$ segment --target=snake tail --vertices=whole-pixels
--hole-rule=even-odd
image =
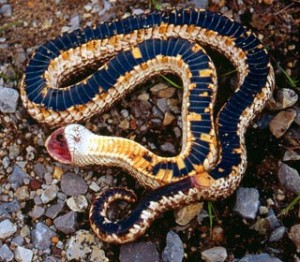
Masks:
[[[107,216],[107,212],[111,204],[116,201],[121,200],[129,203],[133,203],[137,200],[135,194],[130,190],[123,188],[108,188],[99,194],[91,206],[89,217],[93,230],[98,237],[104,241],[116,244],[123,244],[134,240],[143,235],[147,229],[151,226],[152,222],[164,212],[168,210],[179,208],[185,205],[190,204],[200,199],[202,194],[206,192],[201,190],[202,186],[197,182],[197,178],[193,177],[188,177],[184,179],[158,188],[147,193],[138,203],[129,215],[121,220],[111,221]]]

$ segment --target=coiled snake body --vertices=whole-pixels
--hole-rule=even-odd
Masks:
[[[136,197],[132,191],[122,188],[111,188],[104,191],[95,199],[90,211],[90,219],[92,228],[101,239],[114,243],[124,243],[135,239],[144,233],[154,219],[165,210],[172,209],[203,199],[217,199],[229,196],[238,186],[246,167],[246,154],[244,136],[247,127],[256,114],[260,111],[271,94],[274,83],[274,76],[267,53],[256,37],[243,26],[221,15],[203,10],[170,10],[172,11],[155,12],[106,23],[65,34],[47,42],[36,50],[27,67],[21,90],[22,99],[28,111],[37,121],[54,126],[76,122],[108,109],[111,105],[133,89],[137,84],[154,75],[164,72],[172,72],[181,77],[183,85],[182,120],[182,148],[179,155],[172,157],[163,157],[156,155],[136,142],[124,138],[97,136],[79,124],[72,124],[58,129],[47,139],[46,146],[50,155],[61,162],[81,166],[93,164],[108,166],[120,166],[134,176],[143,186],[151,189],[127,217],[118,221],[110,221],[106,213],[110,203],[119,199],[135,203]],[[217,88],[215,68],[210,59],[199,44],[207,45],[227,57],[238,70],[239,84],[234,93],[220,110],[217,119],[214,119],[213,110]],[[75,84],[69,84],[77,75],[83,76]],[[87,69],[94,72],[84,77],[82,71]]]

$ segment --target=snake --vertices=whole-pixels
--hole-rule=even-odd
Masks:
[[[201,200],[217,200],[230,196],[238,187],[247,167],[247,158],[245,142],[245,132],[254,118],[263,108],[272,93],[275,83],[274,74],[267,51],[254,33],[242,25],[220,14],[200,9],[171,9],[173,10],[154,11],[102,23],[60,35],[46,42],[37,48],[28,63],[21,86],[21,98],[26,109],[37,122],[53,127],[58,127],[47,139],[45,145],[50,156],[62,163],[79,166],[97,165],[110,167],[115,166],[122,168],[136,179],[147,190],[139,201],[132,190],[120,187],[106,188],[97,195],[91,205],[89,216],[91,226],[96,235],[105,242],[120,244],[133,241],[142,236],[157,217],[167,210],[176,209]],[[141,84],[151,77],[167,73],[176,74],[182,81],[183,94],[181,111],[182,123],[182,150],[175,156],[165,157],[156,154],[137,142],[126,138],[95,134],[79,123],[94,115],[106,111]],[[206,52],[203,45],[226,57],[233,65],[237,71],[238,83],[233,93],[216,113],[217,75],[214,64]],[[115,201],[125,201],[133,206],[130,213],[119,219],[111,219],[108,215],[109,208]]]

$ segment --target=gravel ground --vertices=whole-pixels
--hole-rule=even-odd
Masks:
[[[0,261],[187,261],[300,261],[300,211],[297,197],[300,193],[300,117],[299,86],[295,79],[299,74],[299,45],[300,4],[296,1],[251,0],[225,1],[155,1],[85,0],[64,0],[40,1],[0,0],[0,197]],[[269,50],[276,75],[276,87],[273,98],[246,134],[249,165],[240,188],[230,198],[213,203],[198,203],[174,212],[170,211],[156,221],[143,237],[134,243],[121,246],[109,245],[98,240],[91,231],[88,220],[88,207],[95,195],[107,186],[125,186],[133,189],[140,196],[144,191],[131,176],[116,168],[80,168],[63,165],[50,158],[44,147],[45,138],[51,133],[50,129],[33,121],[24,108],[19,98],[19,84],[29,57],[40,44],[60,33],[115,18],[143,12],[148,9],[171,7],[204,7],[222,13],[252,28]],[[149,80],[103,115],[92,118],[84,124],[94,132],[108,135],[125,137],[136,140],[157,154],[168,156],[175,155],[181,150],[181,111],[182,89],[173,87],[158,76]],[[232,91],[231,87],[237,80],[226,60],[213,52],[209,52],[215,61],[219,75],[220,90],[216,107],[219,108]],[[169,76],[179,84],[179,79]],[[210,221],[209,214],[213,208],[213,213]]]

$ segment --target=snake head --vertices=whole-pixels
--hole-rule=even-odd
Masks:
[[[74,156],[83,150],[84,143],[83,138],[87,136],[91,132],[84,127],[80,125],[76,124],[72,124],[65,127],[62,127],[53,132],[47,139],[45,143],[45,146],[50,156],[56,160],[62,163],[67,164],[76,164],[75,161]]]

